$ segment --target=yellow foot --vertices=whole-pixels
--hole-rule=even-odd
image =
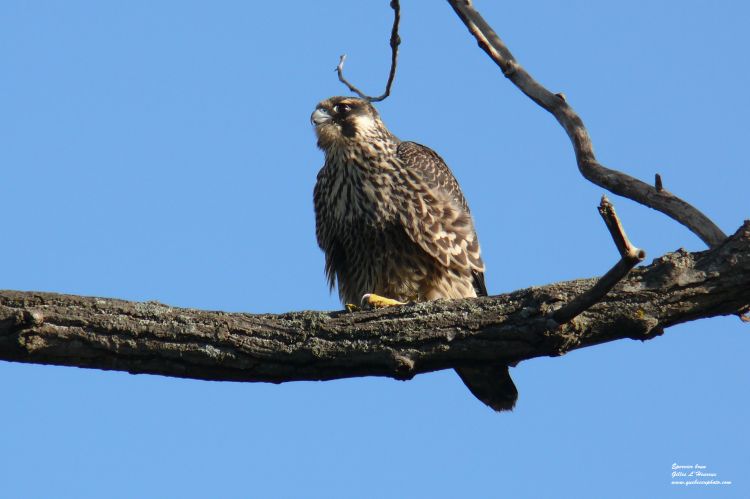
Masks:
[[[348,312],[355,312],[359,310],[360,310],[360,306],[355,304],[345,304],[345,307]]]
[[[382,308],[401,305],[406,305],[406,303],[402,302],[392,299],[380,296],[376,294],[372,293],[373,294],[368,293],[368,294],[363,295],[361,302],[362,308]]]

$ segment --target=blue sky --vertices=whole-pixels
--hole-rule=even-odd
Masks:
[[[348,53],[347,76],[370,93],[380,93],[388,73],[390,14],[387,0],[360,2],[36,1],[4,0],[0,5],[0,199],[5,237],[0,250],[2,288],[161,301],[170,305],[229,311],[270,312],[341,307],[325,286],[322,254],[315,244],[311,193],[321,160],[308,119],[318,100],[345,92],[333,73],[339,54]],[[218,383],[68,368],[0,363],[0,480],[2,497],[598,497],[748,497],[750,378],[748,326],[731,317],[682,325],[647,343],[623,341],[523,363],[511,371],[522,395],[513,414],[494,414],[473,399],[452,371],[423,375],[407,383],[375,378],[281,385]],[[601,162],[648,181],[660,171],[666,188],[695,204],[731,234],[750,213],[747,188],[749,9],[743,2],[480,2],[476,4],[525,67],[552,91],[563,91],[588,126]],[[567,137],[554,119],[511,86],[474,42],[446,3],[404,1],[400,66],[392,97],[377,107],[395,134],[433,147],[451,164],[471,204],[487,265],[489,293],[604,273],[618,256],[595,208],[603,191],[579,176]],[[660,213],[611,196],[632,240],[653,258],[677,248],[703,249],[698,238]],[[734,485],[722,488],[675,488],[669,484],[672,463],[703,464]]]

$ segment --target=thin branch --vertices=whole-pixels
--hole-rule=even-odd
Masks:
[[[497,34],[474,8],[469,0],[447,0],[477,41],[479,45],[501,69],[504,75],[517,87],[536,103],[555,116],[572,141],[579,170],[586,179],[614,193],[625,197],[664,213],[686,227],[694,233],[710,247],[716,247],[726,238],[725,234],[707,217],[693,206],[663,189],[661,190],[621,172],[607,168],[597,162],[589,135],[581,119],[561,94],[554,94],[537,82],[516,60]]]
[[[589,289],[555,312],[552,317],[559,324],[567,323],[597,303],[640,262],[644,260],[646,255],[644,251],[634,246],[629,240],[611,202],[603,195],[598,209],[611,235],[621,257],[617,263]]]
[[[351,83],[344,77],[343,72],[344,63],[346,58],[345,54],[341,55],[336,69],[339,81],[346,85],[350,91],[357,94],[358,96],[371,102],[378,102],[382,101],[390,95],[391,89],[396,73],[398,57],[398,48],[401,42],[399,34],[400,12],[400,4],[399,0],[391,0],[390,5],[394,12],[394,18],[392,27],[390,40],[391,54],[391,64],[388,78],[385,90],[383,94],[377,97],[368,96]]]
[[[629,240],[611,202],[603,195],[598,210],[604,221],[622,258],[631,261],[635,261],[636,264],[644,259],[646,255],[644,251],[634,246]]]
[[[719,247],[699,253],[679,251],[665,255],[649,266],[635,269],[615,289],[571,323],[560,325],[549,319],[549,312],[556,303],[567,302],[591,287],[592,279],[556,283],[486,298],[432,301],[380,310],[354,313],[295,312],[278,315],[211,312],[171,307],[153,302],[142,303],[44,293],[0,291],[0,360],[73,366],[211,380],[281,382],[299,380],[321,380],[370,375],[407,379],[421,373],[454,367],[510,364],[530,358],[553,355],[623,338],[647,340],[676,324],[714,316],[735,314],[750,305],[750,220]]]

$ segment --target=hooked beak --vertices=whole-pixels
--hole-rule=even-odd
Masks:
[[[331,120],[332,119],[328,112],[321,108],[317,108],[312,114],[310,119],[312,123],[316,126],[318,126]]]

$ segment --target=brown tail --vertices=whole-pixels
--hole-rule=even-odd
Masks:
[[[496,411],[504,411],[513,409],[518,397],[518,392],[509,374],[508,367],[504,365],[493,366],[474,368],[457,368],[456,371],[464,383],[475,397]]]

